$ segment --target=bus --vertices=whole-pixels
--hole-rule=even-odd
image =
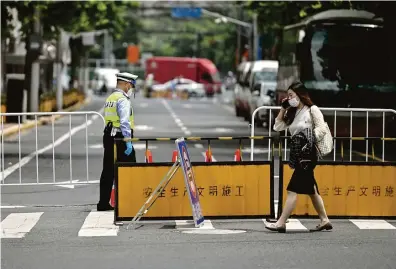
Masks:
[[[279,56],[279,65],[277,77],[276,96],[276,101],[279,105],[281,100],[286,97],[287,88],[294,80],[299,80],[305,84],[314,103],[320,107],[355,108],[371,108],[396,109],[396,48],[394,44],[393,37],[384,26],[383,20],[375,17],[375,14],[369,12],[356,10],[328,10],[310,17],[299,23],[283,27]],[[351,124],[349,112],[342,113],[338,111],[335,125],[334,112],[322,111],[333,134],[336,126],[336,137],[349,137]],[[383,113],[373,113],[369,114],[368,137],[379,137],[383,135]],[[352,123],[352,136],[366,136],[366,112],[353,112]],[[385,134],[396,138],[396,119],[394,114],[386,112],[385,121]]]

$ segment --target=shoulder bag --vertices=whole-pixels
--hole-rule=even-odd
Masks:
[[[313,131],[315,139],[315,146],[317,150],[318,154],[320,158],[329,154],[333,149],[333,138],[327,123],[325,122],[323,126],[315,126],[314,120],[312,115],[311,108],[310,111],[313,127]],[[320,138],[317,134],[321,132],[314,132],[316,128],[321,128],[322,133],[324,133],[325,134],[321,137]]]

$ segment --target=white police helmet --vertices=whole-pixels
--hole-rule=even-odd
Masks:
[[[136,80],[138,77],[139,76],[129,73],[126,72],[116,73],[117,80],[120,80],[128,82],[134,85],[136,84]]]

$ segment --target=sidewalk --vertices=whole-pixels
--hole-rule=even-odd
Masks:
[[[3,123],[2,127],[0,121],[0,136],[2,136],[7,137],[15,134],[19,132],[19,128],[20,128],[21,131],[33,128],[36,126],[36,124],[35,120],[28,120],[23,123],[21,123],[19,127],[18,123]],[[69,112],[78,110],[83,106],[87,104],[91,101],[91,97],[87,97],[84,101],[76,103],[77,104],[73,105],[66,109],[62,110],[64,112]],[[37,119],[37,127],[38,126],[51,122],[51,116],[44,116]],[[63,116],[61,115],[56,115],[52,117],[56,120]]]

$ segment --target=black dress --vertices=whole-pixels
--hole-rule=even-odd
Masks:
[[[290,153],[290,157],[289,166],[294,169],[293,174],[287,187],[287,190],[299,194],[315,194],[315,190],[314,187],[316,187],[317,192],[319,195],[319,189],[316,181],[314,175],[314,170],[316,166],[317,161],[317,157],[316,150],[314,143],[314,137],[311,129],[306,129],[294,135],[291,140]]]

